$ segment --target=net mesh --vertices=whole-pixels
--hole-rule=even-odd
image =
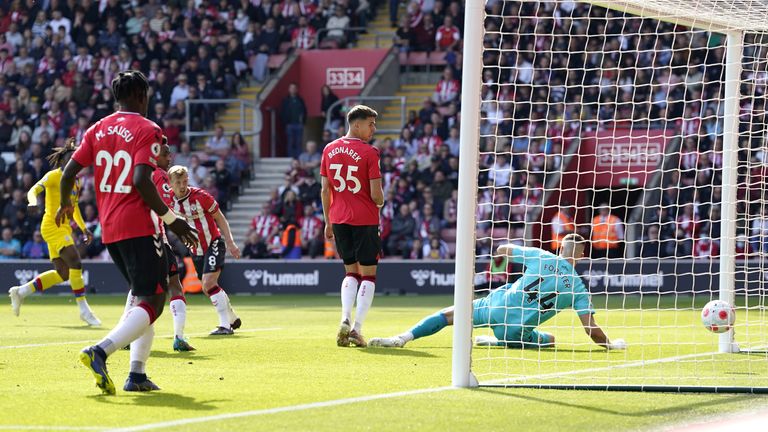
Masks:
[[[510,243],[556,251],[563,234],[576,231],[588,240],[588,256],[575,267],[592,294],[596,321],[611,339],[624,338],[629,349],[606,352],[591,340],[574,310],[565,310],[545,322],[520,329],[523,343],[533,327],[556,338],[554,348],[474,347],[471,367],[481,384],[558,384],[768,386],[764,259],[768,243],[768,209],[765,188],[768,160],[765,137],[768,34],[761,32],[768,22],[768,3],[752,1],[647,1],[639,2],[610,2],[612,9],[589,3],[566,1],[489,1],[486,6],[481,103],[479,185],[476,218],[476,294],[479,299],[498,289],[521,290],[515,282],[524,268],[497,254],[498,245]],[[734,220],[723,220],[723,169],[726,30],[745,30],[739,87],[737,206]],[[737,266],[731,277],[736,286],[736,339],[743,353],[718,355],[718,336],[703,328],[700,315],[703,304],[719,297],[721,237],[735,228]],[[496,305],[492,328],[477,328],[474,335],[491,335],[505,321],[511,326],[524,309],[538,307],[525,303]]]

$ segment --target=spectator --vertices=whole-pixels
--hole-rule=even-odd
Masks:
[[[457,49],[461,40],[460,31],[457,27],[453,25],[453,16],[448,15],[443,18],[443,24],[437,29],[435,43],[438,51],[453,51]]]
[[[38,259],[45,259],[49,257],[49,254],[47,245],[43,239],[39,230],[35,230],[32,238],[25,243],[22,249],[21,255],[23,258]]]
[[[280,227],[280,222],[278,217],[273,213],[272,208],[269,202],[265,202],[262,206],[261,211],[251,220],[251,230],[259,234],[259,236],[269,243],[272,238],[276,235]]]
[[[248,235],[248,237],[242,249],[241,254],[242,258],[257,259],[265,259],[271,257],[266,243],[263,237],[256,231],[252,230]]]
[[[414,33],[411,27],[407,16],[403,15],[400,20],[400,24],[393,23],[392,27],[397,27],[394,39],[394,46],[398,48],[400,52],[404,52],[406,53],[410,51],[414,41]]]
[[[201,165],[198,155],[192,155],[190,158],[190,162],[188,167],[189,177],[189,185],[193,187],[203,187],[203,183],[204,179],[208,176],[208,169]]]
[[[423,17],[414,29],[413,49],[416,51],[424,51],[431,52],[435,50],[436,30],[433,21],[432,15],[428,13],[423,15]]]
[[[13,234],[11,228],[5,227],[2,231],[2,236],[0,240],[0,260],[7,260],[20,258],[22,249],[20,243],[17,239],[13,238]]]
[[[298,24],[291,33],[291,43],[294,48],[300,50],[306,50],[314,48],[317,31],[308,22],[307,17],[301,15],[298,19]]]
[[[321,186],[314,175],[310,175],[301,180],[298,189],[298,196],[303,206],[313,207],[319,205],[320,198]]]
[[[324,246],[323,230],[324,226],[322,219],[314,214],[314,208],[310,206],[305,206],[303,216],[299,222],[299,226],[301,234],[301,242],[303,250],[313,259],[323,254]]]
[[[429,240],[427,244],[424,245],[424,250],[423,255],[425,259],[449,259],[448,247],[446,243],[436,236],[432,236]]]
[[[315,175],[319,175],[319,167],[322,155],[318,150],[317,142],[310,140],[306,142],[306,150],[299,155],[298,158],[300,168]]]
[[[226,167],[225,161],[222,158],[216,161],[214,169],[210,172],[213,179],[213,182],[218,192],[217,200],[221,208],[226,212],[229,208],[231,191],[236,185],[233,181],[232,175]]]
[[[170,96],[170,106],[176,106],[177,102],[185,100],[189,97],[190,91],[190,87],[187,83],[187,74],[182,74],[177,77],[178,84],[174,87]]]
[[[287,149],[288,156],[294,158],[298,157],[301,150],[301,143],[303,139],[304,127],[307,116],[307,109],[304,101],[298,93],[298,84],[292,83],[289,86],[289,95],[282,101],[280,113],[281,119],[286,127]]]
[[[283,259],[300,259],[302,251],[301,240],[301,233],[292,215],[287,213],[281,216],[282,231],[280,243],[282,247],[281,254],[280,254]]]
[[[621,244],[624,239],[624,230],[622,221],[617,216],[610,214],[610,208],[607,203],[601,203],[599,207],[599,214],[593,218],[591,226],[591,236],[592,258],[618,258],[622,257],[622,253]]]
[[[425,246],[420,238],[413,239],[413,241],[409,251],[405,254],[404,258],[409,259],[420,260],[425,258],[424,251],[424,246]]]
[[[344,9],[341,7],[336,7],[334,11],[334,15],[329,18],[326,23],[327,36],[323,41],[322,48],[345,48],[347,41],[347,37],[346,30],[350,25],[351,20],[346,14]]]
[[[229,154],[231,144],[229,143],[224,135],[224,127],[218,124],[215,129],[214,136],[209,137],[205,145],[205,153],[209,161],[214,162],[220,160],[226,160]]]
[[[388,239],[388,251],[390,255],[399,255],[404,257],[408,257],[413,243],[416,230],[416,222],[412,215],[408,205],[400,205],[399,214],[395,216],[392,222],[392,226],[390,235]]]
[[[669,256],[669,243],[662,243],[659,237],[659,225],[650,225],[647,230],[647,236],[638,245],[638,256],[645,258],[661,258]]]
[[[457,101],[460,90],[460,84],[458,80],[453,77],[453,69],[449,67],[446,67],[443,72],[442,78],[437,84],[433,98],[434,102],[441,106],[445,106],[453,102]]]
[[[341,113],[342,105],[335,103],[339,100],[338,96],[334,93],[328,85],[323,85],[321,88],[321,116],[325,119],[330,121],[325,124],[326,129],[332,130],[336,129],[346,121]]]
[[[427,242],[428,242],[431,237],[439,233],[441,228],[439,219],[435,215],[432,204],[425,204],[421,212],[417,226],[418,232],[418,237]]]
[[[231,146],[227,163],[228,169],[234,174],[236,178],[250,178],[252,162],[251,152],[248,144],[239,132],[235,132],[232,136],[231,141]]]
[[[173,158],[174,164],[189,167],[191,164],[191,159],[193,155],[191,151],[191,147],[187,141],[183,139],[179,146],[179,151],[174,154]]]
[[[760,215],[753,220],[751,227],[751,236],[750,241],[752,250],[760,254],[768,253],[768,205],[762,205]]]

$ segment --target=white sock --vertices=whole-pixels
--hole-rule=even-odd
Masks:
[[[142,335],[150,325],[150,315],[143,307],[135,307],[130,309],[123,319],[98,345],[104,350],[107,355],[110,355],[119,349],[127,345]]]
[[[360,287],[357,294],[357,304],[355,318],[354,330],[359,333],[368,312],[372,304],[375,292],[375,281],[365,280],[365,279],[360,283]]]
[[[152,344],[154,336],[154,325],[149,325],[145,330],[143,334],[132,342],[131,341],[130,358],[130,372],[137,373],[145,373],[145,366],[150,354]]]
[[[186,303],[181,297],[176,297],[170,301],[170,307],[173,318],[174,331],[174,335],[179,338],[183,339],[184,330],[186,318]]]
[[[125,318],[130,310],[134,308],[138,303],[137,302],[137,298],[129,291],[126,299],[126,303],[124,309],[124,311],[119,322],[122,322]]]
[[[88,301],[83,298],[82,300],[77,301],[80,313],[83,314],[87,313],[91,313],[91,310],[87,302]]]
[[[346,276],[343,280],[341,286],[341,292],[342,314],[341,320],[342,322],[351,320],[351,313],[354,306],[358,288],[358,279],[352,276]]]
[[[209,297],[219,316],[220,323],[219,327],[230,328],[229,313],[230,306],[229,299],[225,291],[219,288],[219,291]]]
[[[409,331],[396,336],[401,339],[406,343],[411,341],[414,340],[414,335]]]
[[[33,280],[19,287],[19,288],[18,292],[21,297],[24,298],[35,292],[34,283],[34,278]]]
[[[222,291],[226,297],[227,301],[228,306],[229,304],[228,311],[228,316],[230,324],[232,323],[238,318],[234,310],[231,305],[231,301],[227,294],[222,289]]]

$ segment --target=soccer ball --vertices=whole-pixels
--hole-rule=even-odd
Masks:
[[[735,322],[735,309],[728,303],[721,300],[713,300],[706,304],[702,310],[701,315],[702,322],[705,328],[710,331],[716,333],[724,333],[731,329]]]

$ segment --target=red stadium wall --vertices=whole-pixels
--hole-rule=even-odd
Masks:
[[[299,94],[304,100],[310,117],[321,116],[321,86],[328,84],[339,98],[359,95],[368,80],[375,72],[389,51],[388,49],[374,49],[372,50],[317,50],[301,52],[298,58],[276,86],[263,101],[261,105],[264,123],[261,135],[261,151],[263,156],[285,156],[284,141],[284,128],[279,118],[279,111],[282,101],[288,93],[288,85],[294,82],[299,85]],[[270,155],[270,138],[271,134],[270,115],[270,107],[277,115],[277,155]]]

